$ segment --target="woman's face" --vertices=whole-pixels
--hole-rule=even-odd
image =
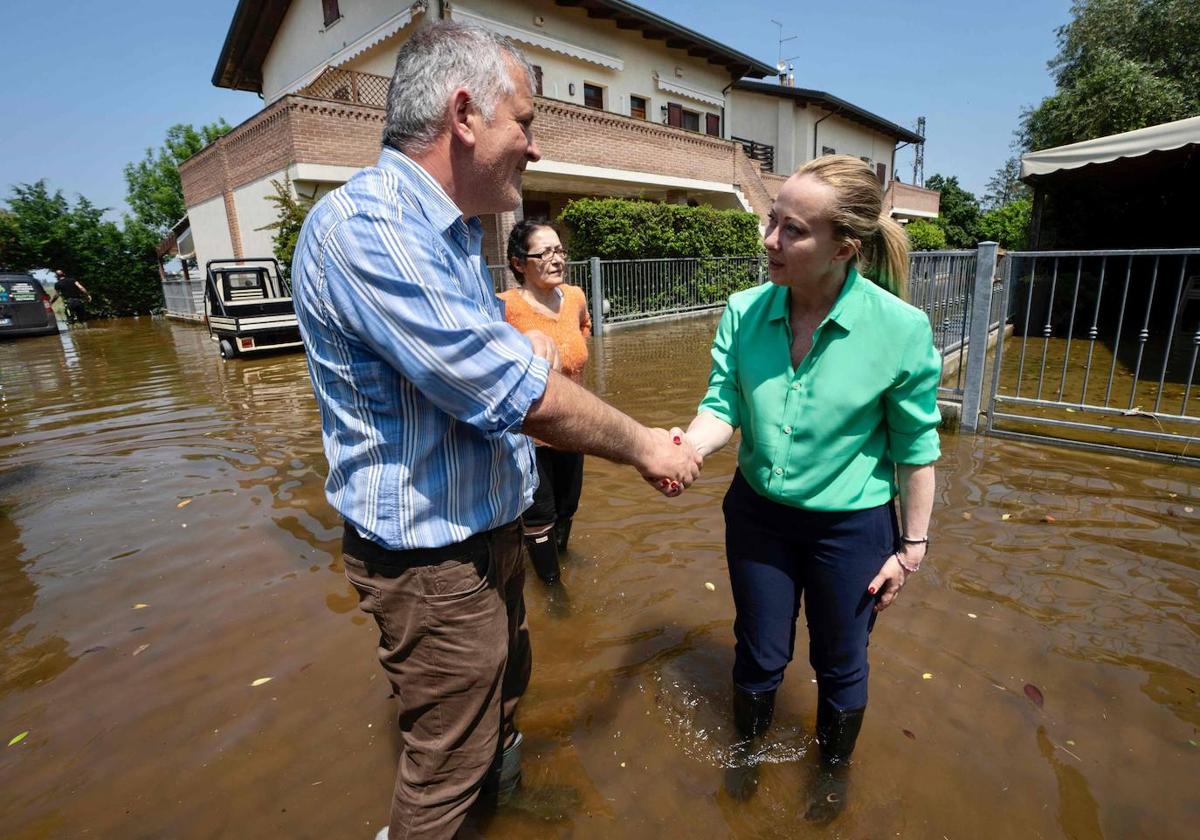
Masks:
[[[770,280],[778,285],[804,286],[844,277],[847,262],[854,253],[853,247],[842,239],[835,239],[833,226],[830,220],[835,198],[834,189],[811,175],[791,177],[782,187],[770,213],[764,239]]]
[[[559,236],[552,228],[538,227],[530,234],[525,250],[529,256],[522,260],[519,266],[524,272],[525,286],[542,291],[552,289],[560,285],[565,281],[566,261]],[[534,256],[539,254],[546,254],[541,258]]]

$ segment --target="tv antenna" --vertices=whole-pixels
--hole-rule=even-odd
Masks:
[[[779,30],[778,47],[777,57],[778,58],[776,67],[779,75],[784,75],[787,70],[787,62],[793,59],[784,59],[782,55],[783,50],[782,47],[783,43],[794,40],[800,36],[794,35],[783,37],[783,24],[776,20],[770,18],[770,22],[777,26]]]

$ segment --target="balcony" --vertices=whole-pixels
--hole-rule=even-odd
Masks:
[[[892,180],[884,196],[883,209],[897,219],[935,218],[939,215],[940,201],[940,193],[896,180]]]
[[[774,146],[743,138],[732,136],[730,139],[741,144],[747,157],[759,163],[762,172],[774,173]]]
[[[331,67],[327,67],[319,76],[298,92],[301,95],[326,100],[353,103],[382,109],[386,108],[386,100],[390,82],[389,77]]]

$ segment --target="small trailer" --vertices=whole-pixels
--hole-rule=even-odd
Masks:
[[[210,335],[219,345],[221,356],[227,360],[244,353],[272,351],[302,346],[289,283],[281,275],[278,263],[274,258],[209,260],[206,264],[205,313]]]

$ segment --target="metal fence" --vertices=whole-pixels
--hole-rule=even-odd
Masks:
[[[1004,264],[1005,311],[1010,313],[1014,337],[999,347],[993,367],[992,398],[987,429],[997,434],[1059,441],[1099,449],[1157,455],[1200,463],[1200,389],[1196,382],[1197,359],[1200,354],[1200,249],[1010,252]]]

